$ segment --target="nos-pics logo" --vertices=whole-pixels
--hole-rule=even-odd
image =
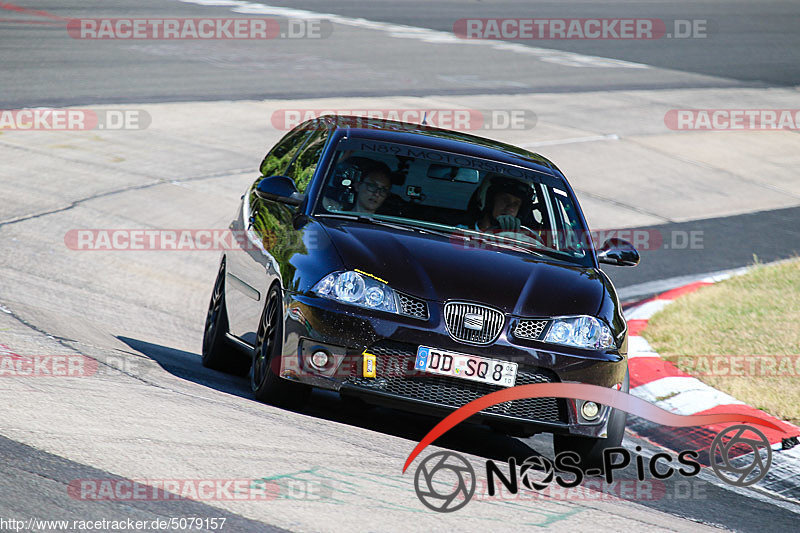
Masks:
[[[740,487],[753,485],[765,477],[772,463],[772,447],[765,434],[748,424],[755,424],[768,428],[774,433],[790,436],[780,422],[749,414],[725,413],[698,415],[683,415],[672,413],[624,392],[593,385],[569,383],[545,383],[511,387],[488,394],[470,402],[450,414],[424,436],[407,458],[403,468],[404,473],[424,449],[449,430],[478,412],[504,402],[534,398],[575,398],[590,401],[629,413],[658,424],[673,427],[693,427],[709,425],[738,423],[723,430],[713,439],[709,451],[709,464],[721,481]],[[586,475],[604,474],[607,482],[613,482],[613,470],[620,470],[631,464],[631,453],[624,448],[609,448],[603,452],[603,469],[595,468],[584,471],[580,468],[581,458],[574,452],[560,453],[555,462],[537,455],[523,461],[518,472],[515,458],[509,459],[507,476],[491,461],[487,461],[487,484],[491,492],[495,477],[512,491],[518,489],[517,480],[521,478],[524,486],[532,490],[540,490],[553,481],[564,487],[574,487],[581,483]],[[449,451],[433,453],[418,465],[415,475],[415,489],[421,502],[431,509],[442,512],[452,512],[465,506],[475,493],[476,475],[473,467],[464,457]],[[677,459],[666,453],[654,453],[645,469],[643,456],[635,456],[638,480],[644,480],[647,472],[655,479],[667,479],[676,472],[684,476],[697,476],[701,470],[697,451],[688,450],[677,453]],[[530,480],[541,472],[545,474],[536,482]]]
[[[439,512],[454,512],[466,506],[475,494],[477,477],[474,468],[462,455],[448,451],[440,451],[427,456],[417,467],[414,479],[415,491],[420,501],[429,509]],[[736,425],[721,431],[712,442],[709,453],[710,466],[721,480],[732,485],[742,487],[752,485],[765,477],[771,465],[772,449],[766,436],[755,428],[744,425]],[[576,487],[583,482],[586,473],[578,467],[581,458],[574,452],[563,452],[553,461],[543,456],[533,456],[526,459],[518,466],[515,458],[509,458],[506,473],[494,461],[486,460],[486,477],[489,496],[495,496],[496,484],[501,484],[512,494],[517,494],[521,485],[530,490],[545,490],[553,481],[563,488]],[[675,461],[669,453],[655,453],[647,463],[636,456],[637,476],[640,481],[644,480],[648,472],[654,479],[664,480],[677,473],[686,477],[697,476],[702,466],[695,460],[699,454],[695,451],[681,451]],[[607,483],[614,483],[614,470],[620,470],[631,464],[631,454],[626,448],[609,448],[604,451],[603,469]]]

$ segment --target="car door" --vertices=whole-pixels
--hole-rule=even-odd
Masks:
[[[304,193],[315,175],[319,160],[329,136],[327,126],[319,120],[301,127],[301,131],[292,132],[267,155],[261,165],[261,176],[256,180],[243,201],[241,218],[246,230],[248,247],[253,248],[237,253],[236,265],[231,274],[239,279],[233,282],[241,287],[237,296],[239,307],[236,318],[230,318],[232,333],[253,344],[265,293],[277,278],[284,289],[293,290],[295,268],[292,264],[292,257],[296,254],[309,254],[300,229],[295,229],[295,218],[304,211],[305,205],[295,207],[276,201],[264,200],[254,193],[259,180],[274,175],[286,175],[293,179],[299,192]]]
[[[304,234],[306,230],[305,225],[295,218],[305,209],[305,205],[296,208],[281,202],[256,198],[258,213],[255,218],[254,227],[264,241],[269,241],[271,245],[270,251],[275,260],[278,277],[281,281],[281,287],[293,292],[297,287],[295,255],[309,256],[309,251]],[[325,123],[319,122],[308,137],[284,173],[294,181],[298,192],[305,194],[316,172],[318,164],[329,136]]]
[[[237,217],[231,226],[237,236],[235,247],[226,254],[226,300],[230,333],[251,344],[255,343],[256,329],[268,287],[275,278],[276,269],[274,256],[270,251],[275,242],[264,231],[264,210],[260,210],[260,200],[255,194],[255,188],[264,177],[276,175],[284,175],[302,146],[313,132],[305,124],[301,124],[282,138],[265,156],[260,166],[260,173],[243,197]]]

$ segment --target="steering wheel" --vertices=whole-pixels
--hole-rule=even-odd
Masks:
[[[519,231],[504,231],[496,234],[497,236],[534,244],[544,246],[544,242],[536,231],[526,226],[520,226]]]

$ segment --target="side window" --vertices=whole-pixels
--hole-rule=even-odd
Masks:
[[[265,157],[260,166],[261,176],[265,177],[275,175],[280,175],[285,174],[287,167],[290,163],[295,155],[306,139],[313,132],[305,124],[290,132],[279,141]]]
[[[556,206],[558,211],[557,216],[562,219],[564,230],[563,248],[575,252],[583,252],[586,248],[582,240],[583,234],[581,236],[580,225],[575,206],[564,193],[560,191],[555,191],[557,192],[554,196]]]
[[[322,153],[328,138],[328,130],[324,125],[320,124],[317,129],[314,129],[307,141],[285,174],[293,179],[299,192],[304,193],[313,176]]]

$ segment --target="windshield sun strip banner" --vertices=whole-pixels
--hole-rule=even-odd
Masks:
[[[508,163],[421,146],[415,146],[399,143],[391,143],[363,138],[349,137],[341,140],[335,149],[340,152],[353,151],[372,153],[377,155],[407,157],[429,161],[435,163],[441,163],[459,167],[494,173],[511,178],[527,180],[548,185],[552,187],[563,187],[563,180],[552,175],[532,169]]]

